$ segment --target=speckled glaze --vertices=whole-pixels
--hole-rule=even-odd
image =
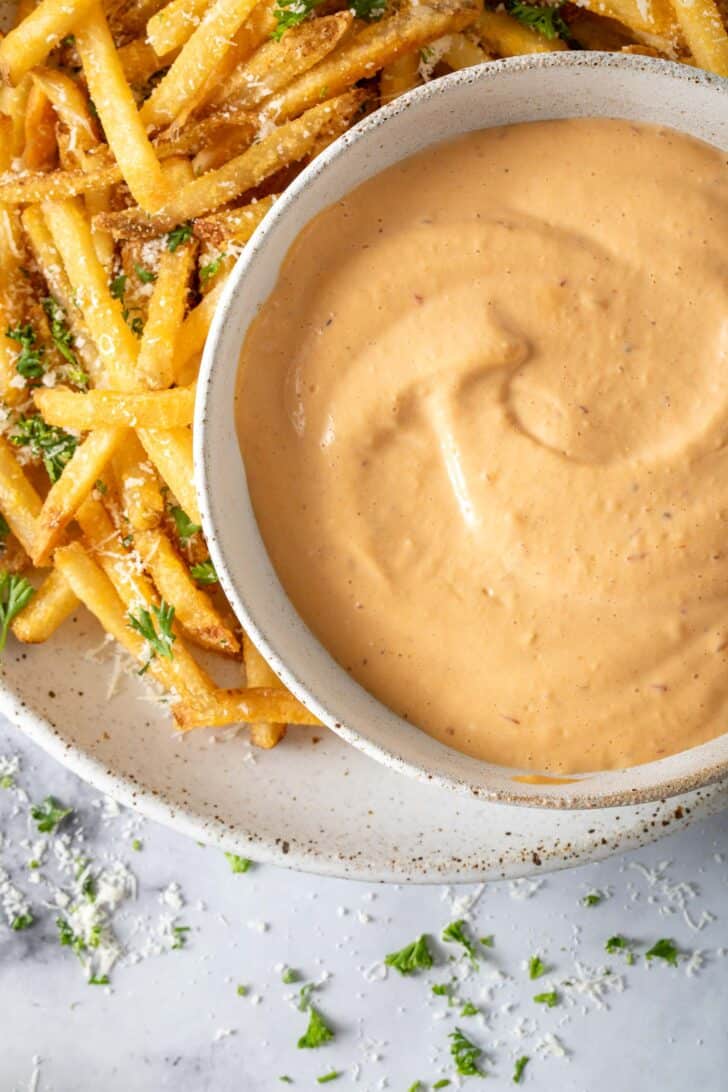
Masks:
[[[286,685],[336,733],[367,755],[389,768],[439,788],[447,788],[476,799],[545,808],[616,807],[668,797],[721,780],[728,774],[728,734],[678,755],[630,769],[582,775],[570,784],[533,785],[514,781],[517,771],[483,763],[448,748],[387,710],[347,675],[312,635],[290,603],[270,563],[253,514],[235,432],[233,404],[238,355],[248,325],[275,284],[281,262],[300,230],[312,217],[367,178],[395,162],[443,139],[486,126],[569,116],[612,116],[664,124],[728,149],[728,82],[694,69],[643,57],[589,52],[566,52],[514,58],[466,69],[412,92],[366,119],[338,140],[295,180],[259,228],[231,277],[208,338],[199,382],[195,424],[196,474],[204,527],[218,574],[237,615]]]

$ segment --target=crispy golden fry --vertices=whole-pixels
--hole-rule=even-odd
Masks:
[[[452,36],[443,58],[448,65],[454,70],[458,70],[482,63],[491,59],[490,54],[479,45],[468,34],[461,33]]]
[[[126,79],[101,8],[97,3],[76,30],[76,42],[90,94],[98,112],[106,137],[127,185],[142,209],[150,213],[163,205],[169,193],[160,164],[148,139],[145,127]]]
[[[237,69],[246,63],[257,48],[271,37],[276,27],[277,22],[274,12],[278,0],[259,0],[248,18],[235,35],[232,47],[208,76],[196,99],[191,102],[186,115],[184,111],[176,118],[175,126],[187,123],[189,111],[214,107],[225,99],[227,86]]]
[[[145,608],[159,604],[159,597],[153,584],[141,570],[138,560],[124,545],[103,504],[92,497],[88,497],[79,508],[77,518],[89,551],[107,575],[127,609],[134,609],[141,605]]]
[[[363,101],[364,92],[353,91],[308,110],[303,116],[278,128],[221,168],[194,180],[154,216],[148,217],[135,208],[101,218],[103,225],[109,227],[116,237],[150,237],[171,229],[176,225],[218,208],[258,185],[281,167],[301,159],[310,150],[318,135],[335,121],[340,112],[349,113]]]
[[[199,368],[199,356],[203,348],[210,324],[224,287],[224,283],[219,283],[212,289],[185,319],[177,340],[177,349],[173,363],[175,381],[180,385],[188,385],[195,382]]]
[[[295,78],[312,67],[333,51],[352,26],[353,16],[349,10],[306,22],[286,33],[280,41],[268,40],[253,55],[248,62],[233,73],[226,86],[224,99],[219,103],[235,103],[236,107],[253,109],[266,99],[286,86]]]
[[[242,125],[234,124],[217,126],[214,133],[196,155],[193,161],[193,168],[195,175],[199,176],[223,166],[232,159],[238,156],[252,145],[255,134],[255,127],[248,118]],[[215,117],[211,116],[209,122],[216,121]]]
[[[39,89],[45,94],[55,113],[70,135],[72,152],[77,158],[80,167],[84,154],[99,145],[100,137],[97,124],[89,108],[87,100],[77,83],[71,77],[57,69],[39,68],[33,71],[32,76],[34,87]]]
[[[23,302],[20,288],[22,277],[20,270],[21,262],[15,246],[14,218],[15,210],[0,209],[0,394],[7,404],[14,404],[23,397],[23,389],[14,385],[18,377],[16,367],[18,344],[6,336],[6,331],[17,327],[22,320],[23,314]]]
[[[98,356],[79,311],[74,303],[73,290],[65,271],[62,261],[40,209],[36,206],[27,208],[22,215],[22,222],[36,262],[45,279],[51,296],[63,310],[66,323],[73,337],[73,350],[94,383],[98,383],[103,373]]]
[[[7,169],[12,160],[22,156],[25,134],[25,110],[32,83],[30,76],[24,76],[16,87],[9,87],[0,85],[0,114],[5,114],[10,121],[9,139],[0,151],[0,155],[4,162],[3,169]]]
[[[250,688],[233,690],[216,690],[207,704],[181,702],[173,706],[172,711],[178,728],[183,731],[201,727],[216,727],[239,723],[273,723],[319,725],[320,721],[311,713],[291,694],[283,688]]]
[[[66,527],[74,517],[80,505],[93,489],[96,482],[102,475],[116,448],[123,442],[125,430],[121,428],[101,428],[90,433],[78,447],[59,478],[51,487],[38,517],[31,555],[35,566],[47,565],[55,548],[61,540]]]
[[[576,9],[569,22],[570,33],[574,40],[585,49],[594,49],[610,51],[619,51],[625,46],[635,41],[635,36],[628,28],[612,19],[605,18],[583,9]]]
[[[55,124],[55,111],[43,89],[34,83],[28,95],[25,118],[25,144],[23,154],[23,167],[30,170],[51,170],[56,163],[58,152]]]
[[[368,28],[295,81],[266,104],[265,112],[274,120],[281,121],[297,116],[325,97],[336,96],[360,79],[372,77],[386,65],[435,39],[462,29],[475,22],[480,10],[475,0],[435,0],[432,4],[408,7]]]
[[[138,348],[136,339],[123,318],[121,302],[110,295],[106,272],[97,257],[90,229],[80,205],[72,200],[61,202],[48,202],[43,207],[43,214],[54,241],[63,261],[75,298],[96,346],[106,371],[107,385],[118,390],[133,390],[137,385],[136,367]]]
[[[192,444],[192,435],[189,429],[160,430],[152,429],[140,429],[137,434],[148,456],[169,488],[193,523],[200,524],[201,520],[194,483]]]
[[[48,639],[76,609],[79,604],[78,599],[60,572],[54,569],[49,572],[28,604],[15,619],[11,628],[16,638],[25,643],[41,643]]]
[[[36,66],[41,64],[62,38],[69,34],[92,7],[95,0],[42,0],[0,43],[0,74],[7,83],[17,84],[26,73]]]
[[[118,48],[118,55],[126,79],[130,86],[142,88],[152,76],[165,66],[151,45],[143,38],[137,38]]]
[[[28,554],[32,555],[37,519],[42,509],[42,500],[18,463],[12,447],[4,438],[0,437],[0,509],[9,525],[12,532]]]
[[[419,64],[420,60],[419,51],[412,51],[397,58],[382,68],[380,79],[380,98],[382,106],[417,86],[420,82]]]
[[[135,532],[134,541],[145,568],[152,578],[162,598],[175,607],[175,617],[180,622],[189,638],[202,647],[228,655],[236,655],[240,649],[239,643],[230,627],[212,602],[208,594],[195,584],[187,567],[178,556],[168,538],[160,530],[140,531]]]
[[[229,242],[243,244],[248,241],[279,195],[270,195],[254,203],[230,210],[224,210],[196,220],[194,226],[194,235],[206,242],[223,246]]]
[[[164,0],[110,0],[106,0],[104,7],[110,27],[115,38],[142,34],[145,30],[147,23],[163,6]]]
[[[171,0],[150,19],[147,25],[147,39],[159,58],[165,58],[172,50],[184,46],[199,25],[209,4],[209,0]]]
[[[171,386],[175,378],[174,360],[176,347],[185,345],[189,340],[189,327],[186,334],[183,320],[189,281],[197,248],[188,244],[177,248],[174,252],[166,251],[162,254],[142,339],[137,365],[140,381],[152,390],[161,391]],[[188,421],[180,421],[174,424],[138,421],[153,427],[166,428],[191,423],[191,414]]]
[[[112,458],[112,464],[123,511],[133,530],[149,530],[159,525],[165,510],[164,500],[161,491],[158,476],[153,466],[148,460],[145,452],[135,434],[130,434]]]
[[[102,189],[121,181],[122,175],[118,166],[102,160],[96,169],[83,170],[79,169],[23,174],[18,181],[13,175],[5,174],[0,180],[0,205],[23,205],[43,202],[49,200],[59,201],[94,190]]]
[[[253,9],[257,0],[214,0],[201,22],[184,46],[167,73],[154,89],[140,111],[140,117],[145,126],[159,129],[171,123],[199,93],[213,67],[219,63],[231,47],[231,40]]]
[[[55,560],[58,569],[79,598],[98,619],[105,630],[113,636],[138,662],[149,665],[148,672],[167,689],[181,696],[184,700],[204,704],[213,701],[216,693],[212,683],[190,655],[179,637],[172,646],[172,660],[156,655],[149,661],[147,644],[129,625],[127,612],[117,590],[104,570],[90,557],[78,542],[57,549]]]
[[[581,6],[599,15],[614,19],[634,31],[642,32],[675,42],[678,34],[676,21],[669,0],[652,0],[646,5],[637,0],[583,0]]]
[[[244,662],[247,688],[280,688],[282,684],[255,646],[248,635],[243,634]],[[264,749],[269,749],[275,746],[285,735],[287,726],[283,723],[258,722],[250,724],[250,739],[253,744]]]
[[[699,66],[724,77],[728,77],[728,33],[722,19],[720,10],[714,0],[674,0],[674,10],[678,23],[692,55]]]
[[[495,57],[506,57],[528,53],[554,52],[566,49],[566,43],[559,38],[549,39],[529,27],[525,26],[515,18],[505,12],[498,12],[487,10],[480,15],[477,25],[478,34],[485,49]]]
[[[160,429],[177,428],[191,424],[194,407],[194,388],[189,387],[141,392],[127,392],[103,390],[80,392],[57,386],[53,388],[40,388],[33,392],[34,401],[46,421],[51,424],[78,431],[86,431],[113,426],[156,428]]]

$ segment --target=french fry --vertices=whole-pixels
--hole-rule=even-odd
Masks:
[[[648,3],[643,3],[639,0],[582,0],[581,6],[599,15],[614,19],[632,30],[660,37],[669,41],[676,41],[678,31],[674,13],[668,0],[652,0]]]
[[[44,91],[37,83],[33,83],[28,96],[25,118],[25,144],[23,154],[23,167],[30,170],[50,170],[55,164],[58,154],[58,146],[55,127],[55,111]]]
[[[175,607],[175,616],[183,627],[189,638],[202,647],[228,655],[236,655],[240,649],[238,640],[206,592],[196,586],[187,567],[178,556],[168,538],[159,530],[135,532],[134,541],[145,568],[152,578],[163,599]]]
[[[24,643],[41,643],[48,639],[79,606],[79,600],[59,571],[54,569],[47,575],[30,601],[12,623],[12,630],[16,638]]]
[[[73,30],[80,20],[92,7],[95,0],[42,0],[0,43],[0,75],[7,83],[18,84],[24,75],[42,62],[61,40]]]
[[[185,319],[176,343],[177,348],[173,362],[173,370],[176,382],[180,385],[188,385],[196,380],[199,367],[199,359],[215,310],[223,292],[224,284],[220,282],[206,294],[202,300]]]
[[[0,181],[0,205],[23,205],[39,203],[51,200],[60,201],[91,191],[105,188],[121,181],[122,177],[120,169],[115,163],[100,162],[98,168],[86,170],[78,169],[33,173],[22,176],[20,180],[14,180],[12,175],[5,175]]]
[[[136,365],[138,348],[136,339],[124,320],[120,301],[112,298],[108,287],[107,274],[97,257],[89,225],[78,203],[70,201],[44,203],[43,214],[65,268],[77,302],[107,374],[107,385],[118,390],[133,390],[137,385]]]
[[[266,103],[265,112],[272,119],[280,122],[297,116],[325,97],[339,95],[360,79],[372,77],[387,64],[435,39],[462,29],[476,21],[479,11],[476,0],[434,0],[431,4],[407,7],[369,27],[280,92]]]
[[[51,296],[64,311],[66,323],[73,337],[73,350],[94,383],[98,383],[103,373],[98,356],[79,311],[74,302],[73,290],[67,276],[61,258],[39,207],[28,207],[22,214],[22,223],[38,267],[45,279]]]
[[[88,13],[76,31],[76,42],[91,98],[97,110],[109,144],[126,183],[142,209],[151,213],[163,205],[169,193],[158,158],[147,136],[144,123],[138,111],[131,91],[127,82],[101,7],[97,3]]]
[[[140,118],[145,126],[159,129],[171,123],[197,95],[205,83],[211,69],[219,63],[231,47],[231,39],[253,9],[257,0],[213,0],[212,4],[168,71],[152,92],[140,111]]]
[[[172,252],[167,250],[162,254],[142,339],[137,365],[140,380],[152,390],[161,391],[171,386],[175,378],[174,360],[176,347],[187,344],[190,337],[190,328],[184,329],[183,320],[189,281],[197,248],[185,244]],[[159,423],[157,427],[164,428],[178,426]],[[191,423],[191,415],[189,421],[181,421],[177,424]],[[150,421],[150,427],[155,427],[155,423]]]
[[[163,7],[164,0],[107,0],[104,6],[110,28],[115,39],[132,35],[139,35],[143,33],[149,20]]]
[[[292,80],[318,63],[336,47],[352,26],[353,16],[350,11],[344,11],[303,23],[287,32],[280,41],[268,40],[257,50],[246,64],[239,67],[231,76],[225,88],[225,98],[219,101],[227,103],[234,102],[237,108],[253,109],[263,101],[289,84]]]
[[[88,497],[78,509],[77,519],[89,551],[110,579],[122,601],[128,609],[134,609],[141,605],[146,609],[159,605],[159,597],[153,584],[141,570],[138,560],[124,545],[103,504],[92,497]]]
[[[45,499],[37,521],[31,556],[35,565],[40,566],[47,564],[55,548],[61,540],[66,527],[74,517],[77,510],[103,473],[116,448],[123,442],[125,430],[121,428],[100,428],[91,433],[79,444],[60,477],[54,482]]]
[[[320,721],[291,694],[283,688],[249,688],[245,689],[216,690],[208,704],[181,702],[171,708],[178,728],[183,731],[204,727],[217,727],[240,723],[273,723],[319,725]]]
[[[211,682],[187,651],[180,638],[174,642],[172,659],[156,656],[149,660],[146,642],[130,627],[127,612],[117,590],[104,570],[88,554],[78,542],[56,550],[56,566],[78,597],[97,618],[104,629],[114,637],[139,663],[149,664],[148,673],[165,687],[188,701],[192,700],[200,704],[213,702],[216,692]]]
[[[226,98],[226,89],[238,68],[244,65],[258,47],[272,36],[277,24],[275,13],[277,0],[258,0],[251,14],[235,34],[233,46],[210,73],[197,96],[176,119],[175,126],[186,124],[191,111],[214,107]]]
[[[254,130],[249,123],[245,122],[241,125],[225,125],[217,128],[212,136],[198,152],[193,161],[194,175],[199,176],[222,166],[249,148],[253,142]]]
[[[380,97],[382,105],[391,101],[420,84],[419,63],[420,59],[418,50],[402,55],[383,67],[380,78]]]
[[[151,17],[147,25],[147,39],[159,58],[165,58],[172,50],[182,47],[189,39],[199,25],[208,6],[210,0],[172,0]]]
[[[14,404],[23,397],[23,388],[15,385],[18,377],[16,369],[17,351],[17,344],[7,336],[6,332],[17,327],[23,316],[23,302],[20,290],[21,277],[19,256],[16,250],[14,226],[14,210],[0,209],[0,394],[7,404]]]
[[[159,525],[165,510],[165,506],[157,474],[135,434],[130,434],[113,456],[112,464],[123,511],[133,530],[149,530]]]
[[[42,500],[26,476],[19,464],[11,446],[4,438],[0,436],[0,509],[15,536],[28,554],[32,555],[36,529],[36,522],[42,507]]]
[[[91,113],[86,99],[78,85],[71,77],[57,69],[39,68],[32,72],[33,86],[43,92],[58,118],[69,132],[71,139],[70,144],[73,154],[77,156],[81,167],[84,154],[99,145],[99,134],[97,124]]]
[[[194,483],[192,444],[192,435],[189,429],[160,430],[152,429],[140,429],[137,434],[148,456],[169,488],[193,523],[200,524],[201,520]]]
[[[234,209],[224,210],[196,220],[193,229],[195,236],[207,242],[222,246],[228,242],[243,244],[248,241],[279,195],[271,195],[256,202]]]
[[[34,391],[34,401],[47,423],[79,431],[86,431],[113,426],[157,428],[161,429],[178,428],[191,424],[194,407],[194,389],[189,387],[143,392],[124,392],[105,390],[91,390],[81,393],[58,386],[54,388],[41,388]]]
[[[164,65],[150,43],[144,38],[137,38],[118,48],[118,55],[127,82],[133,87],[143,87],[152,76],[161,69]]]
[[[507,57],[527,53],[536,53],[560,51],[567,48],[566,43],[560,38],[548,38],[520,22],[514,17],[505,12],[486,10],[480,16],[477,23],[478,35],[485,49],[496,57]]]
[[[103,225],[109,227],[116,237],[150,237],[171,229],[178,224],[214,210],[232,201],[241,194],[255,187],[280,168],[301,159],[310,150],[319,134],[334,122],[339,112],[352,110],[362,101],[364,92],[353,91],[312,108],[301,117],[280,127],[221,168],[194,180],[154,216],[148,217],[135,208],[101,218]]]
[[[728,77],[728,33],[715,0],[674,0],[674,12],[683,35],[692,55],[699,66],[724,77]]]
[[[255,646],[247,634],[243,634],[244,663],[247,688],[275,688],[282,687],[280,681]],[[286,730],[286,723],[255,722],[250,725],[250,739],[253,744],[264,749],[269,749],[273,747],[284,737]]]
[[[467,34],[456,34],[451,37],[449,45],[443,57],[453,70],[458,70],[482,63],[491,59],[490,55]]]

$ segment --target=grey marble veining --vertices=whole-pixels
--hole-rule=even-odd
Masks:
[[[122,811],[116,816],[93,791],[25,741],[15,728],[0,728],[0,755],[22,755],[17,781],[34,802],[50,794],[76,809],[67,830],[83,829],[85,851],[96,869],[122,860],[139,882],[136,898],[125,898],[112,917],[126,954],[112,971],[110,987],[88,985],[72,950],[57,943],[56,908],[46,906],[53,885],[32,884],[27,863],[38,835],[27,820],[27,806],[15,791],[0,790],[0,865],[31,901],[36,923],[15,933],[0,918],[0,1092],[157,1092],[265,1092],[286,1087],[278,1078],[289,1074],[296,1088],[318,1088],[317,1077],[341,1070],[331,1089],[406,1091],[418,1078],[427,1092],[437,1079],[450,1078],[456,1088],[447,1036],[457,1025],[483,1049],[492,1092],[511,1088],[514,1058],[529,1055],[522,1087],[565,1092],[683,1092],[686,1087],[723,1092],[728,1058],[728,927],[728,813],[626,857],[546,877],[538,885],[522,882],[463,888],[397,888],[318,878],[261,866],[235,876],[223,855]],[[434,937],[475,898],[471,918],[476,935],[494,934],[495,944],[471,973],[450,947],[436,939],[437,967],[407,979],[382,969],[382,957],[425,931]],[[336,1040],[317,1050],[296,1049],[308,1018],[291,1003],[296,987],[281,982],[282,965],[294,966],[305,980],[323,980],[314,1000],[336,1031]],[[677,968],[644,959],[644,951],[659,937],[673,937],[683,953]],[[603,951],[605,940],[617,932],[631,939],[639,955],[633,967]],[[523,963],[538,952],[551,970],[534,984]],[[458,1005],[431,993],[431,984],[454,979]],[[559,1004],[549,1009],[531,1000],[536,992],[557,988]],[[184,947],[169,948],[174,925],[189,927]],[[601,890],[604,901],[591,909],[581,904],[585,893]],[[482,1016],[459,1016],[463,1000],[474,1001]]]

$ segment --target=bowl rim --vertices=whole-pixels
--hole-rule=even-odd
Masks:
[[[728,733],[674,755],[629,768],[574,775],[571,785],[527,785],[511,780],[509,787],[473,785],[467,779],[431,771],[345,724],[328,710],[325,696],[318,694],[285,663],[248,607],[244,596],[231,576],[227,546],[222,544],[213,486],[216,475],[207,434],[214,428],[208,408],[218,381],[218,353],[225,338],[229,316],[260,251],[268,237],[295,206],[300,194],[348,150],[406,111],[463,84],[488,83],[502,72],[524,72],[545,68],[568,69],[601,68],[643,71],[717,92],[728,98],[728,80],[703,70],[649,56],[592,51],[561,51],[518,56],[484,63],[446,75],[414,89],[371,114],[340,136],[293,180],[261,222],[232,270],[215,312],[206,341],[198,379],[193,431],[195,482],[203,528],[219,581],[238,619],[287,688],[329,728],[375,761],[417,780],[489,801],[528,807],[571,810],[626,806],[661,800],[707,786],[728,777],[728,746],[719,757],[705,755],[693,770],[660,775],[660,768],[681,756],[714,749],[718,740],[728,744]],[[626,784],[608,789],[589,789],[590,777],[623,774]],[[631,770],[655,770],[648,783],[638,786],[628,784]],[[530,772],[480,762],[481,768],[489,766],[519,776]],[[307,641],[324,648],[301,619]],[[274,578],[289,607],[296,613],[276,573]],[[368,694],[375,705],[396,717],[385,705]],[[297,235],[308,219],[298,225]]]

